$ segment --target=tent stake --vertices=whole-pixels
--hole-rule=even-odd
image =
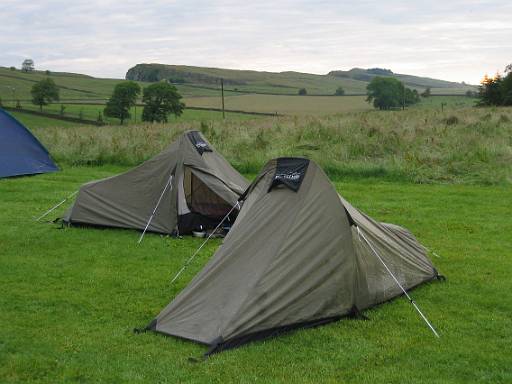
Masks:
[[[53,211],[63,204],[69,199],[78,193],[79,189],[68,196],[56,205],[47,211],[42,215],[35,220],[35,221],[39,221]]]
[[[171,286],[181,274],[192,261],[199,252],[217,230],[231,213],[236,207],[240,207],[239,201],[236,202],[236,203],[224,217],[206,239],[195,252],[185,263],[182,267],[170,282]]]
[[[362,237],[369,246],[374,254],[380,261],[384,266],[387,271],[391,276],[403,292],[407,298],[422,318],[434,334],[438,339],[440,337],[432,325],[416,304],[412,299],[398,280],[391,271],[366,237],[360,230],[359,226],[356,226],[360,238]]]
[[[138,241],[138,244],[140,244],[151,222],[164,195],[168,187],[171,186],[173,176],[171,173],[169,180],[166,184],[163,191],[162,192],[152,213],[140,237]]]

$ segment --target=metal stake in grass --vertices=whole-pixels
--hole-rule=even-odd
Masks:
[[[195,252],[185,263],[171,281],[170,284],[171,286],[181,274],[192,261],[195,257],[209,240],[236,207],[240,208],[240,205],[238,200],[236,203],[224,217],[206,239]]]
[[[173,175],[171,174],[169,179],[164,188],[151,215],[140,237],[138,241],[138,244],[140,244],[152,220],[164,195],[166,191],[170,185],[172,189],[172,183]]]
[[[358,233],[359,237],[364,239],[367,244],[368,244],[372,251],[384,266],[387,271],[391,276],[403,292],[409,301],[420,315],[425,322],[437,338],[441,337],[440,336],[426,317],[421,311],[417,305],[412,299],[386,264],[366,237],[360,230],[359,226],[356,226]]]
[[[47,211],[42,215],[35,220],[35,221],[39,221],[53,211],[63,204],[69,199],[78,193],[78,190],[68,196],[56,205]]]

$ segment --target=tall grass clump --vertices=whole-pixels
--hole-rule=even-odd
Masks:
[[[212,144],[242,173],[257,173],[268,159],[283,156],[305,156],[318,162],[331,177],[375,177],[405,180],[421,183],[441,182],[494,184],[512,182],[512,109],[467,108],[444,113],[431,109],[412,109],[407,111],[385,112],[372,111],[319,117],[283,117],[241,121],[217,121],[162,124],[144,124],[133,126],[116,126],[36,129],[35,133],[47,147],[58,162],[70,165],[93,164],[116,164],[126,166],[137,165],[162,150],[184,131],[190,129],[200,129]]]

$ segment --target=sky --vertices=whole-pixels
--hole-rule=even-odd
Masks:
[[[15,0],[0,0],[0,66],[20,66],[24,58],[33,58],[36,69],[82,73],[100,77],[124,78],[127,70],[138,63],[158,63],[272,71],[294,71],[323,74],[333,70],[347,70],[354,67],[366,68],[381,67],[392,71],[474,84],[478,84],[485,73],[492,75],[512,62],[512,0],[479,1],[467,0],[395,1],[290,1],[286,0],[262,1],[180,1],[45,0],[26,2]]]

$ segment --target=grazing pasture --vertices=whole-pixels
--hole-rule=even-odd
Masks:
[[[365,101],[366,96],[345,96],[341,97],[327,96],[307,96],[273,95],[245,94],[247,95],[235,95],[225,97],[225,109],[240,110],[255,112],[276,113],[290,115],[322,115],[352,111],[362,111],[374,108]],[[184,100],[187,106],[221,108],[221,99],[218,97],[196,97],[194,98],[187,98]]]
[[[0,383],[111,382],[148,383],[311,382],[504,383],[512,381],[511,357],[507,352],[512,342],[511,296],[512,246],[512,190],[511,186],[439,185],[421,185],[372,179],[335,178],[334,183],[338,191],[355,205],[377,219],[407,226],[437,255],[429,254],[439,271],[448,277],[446,282],[433,282],[418,288],[410,293],[440,332],[441,339],[434,338],[407,301],[402,298],[364,312],[370,321],[345,319],[323,327],[300,331],[219,354],[198,363],[190,362],[191,357],[199,360],[205,348],[194,343],[151,333],[134,335],[132,328],[146,325],[191,279],[220,245],[220,240],[211,240],[174,286],[168,285],[171,277],[202,241],[194,238],[174,239],[148,233],[141,245],[137,245],[138,232],[128,230],[77,228],[61,228],[56,224],[36,223],[33,219],[86,181],[109,176],[127,169],[119,166],[73,167],[63,163],[63,171],[54,174],[0,180],[0,286]],[[65,212],[63,206],[50,219]]]

